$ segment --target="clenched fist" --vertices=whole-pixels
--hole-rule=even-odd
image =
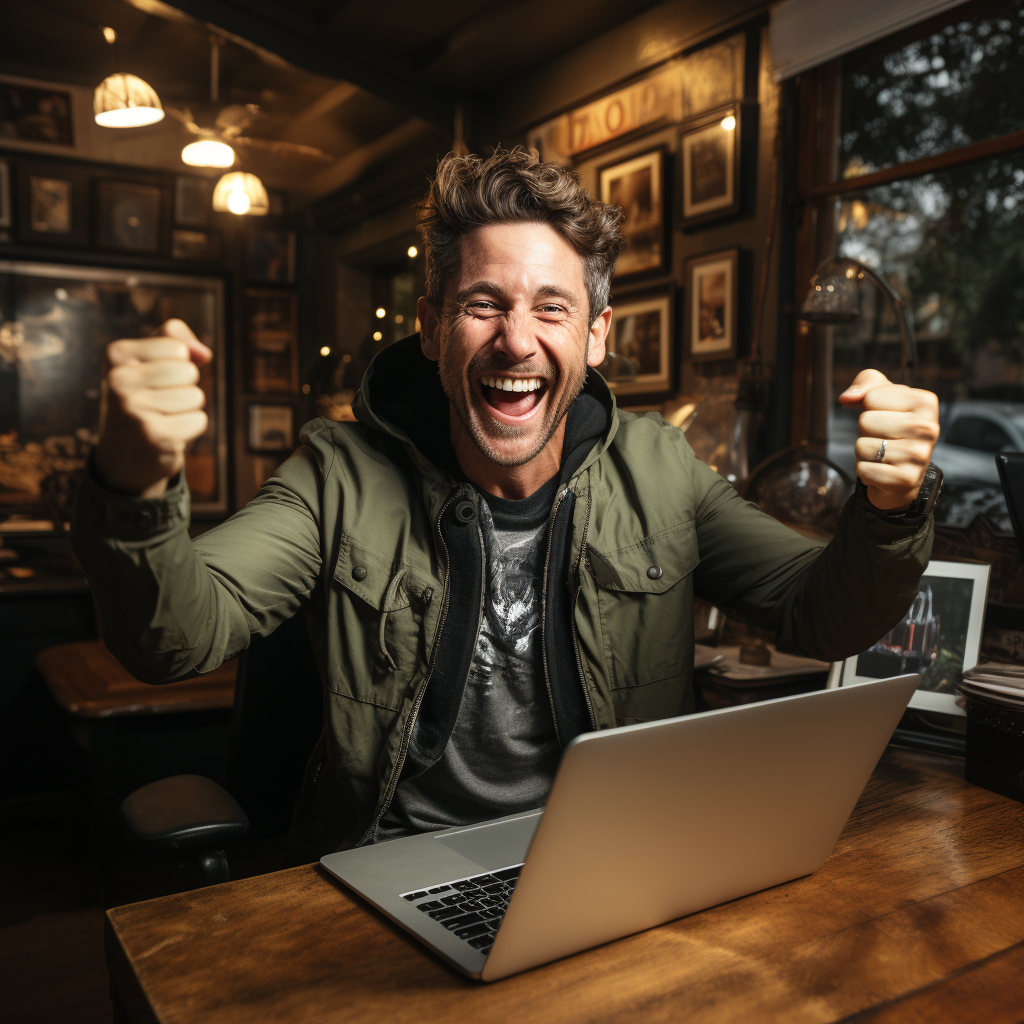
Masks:
[[[95,452],[95,466],[107,488],[142,497],[158,497],[165,492],[168,480],[182,469],[186,444],[206,431],[205,395],[198,385],[200,367],[210,362],[214,355],[181,320],[166,320],[155,338],[113,341],[107,348],[100,436]]]
[[[864,409],[858,420],[859,437],[855,443],[856,473],[867,488],[867,499],[878,509],[893,511],[907,508],[917,496],[939,434],[937,395],[929,391],[893,384],[879,370],[867,369],[860,372],[847,390],[839,396],[839,403],[848,406],[860,406]]]

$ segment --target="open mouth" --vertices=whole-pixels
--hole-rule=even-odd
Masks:
[[[547,389],[547,382],[541,377],[525,377],[521,378],[496,375],[484,375],[480,378],[481,390],[484,398],[492,411],[499,414],[498,419],[519,420],[531,415],[540,404]]]

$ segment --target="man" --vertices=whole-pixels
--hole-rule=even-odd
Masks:
[[[295,852],[308,859],[340,847],[499,816],[543,804],[564,744],[583,731],[692,712],[693,592],[776,631],[781,640],[812,656],[833,660],[863,650],[896,623],[912,599],[932,543],[930,517],[903,512],[914,501],[937,434],[935,396],[890,384],[876,370],[862,373],[841,400],[863,406],[857,470],[867,490],[846,506],[834,541],[820,548],[765,516],[693,456],[681,432],[657,418],[620,413],[600,375],[586,371],[602,362],[611,317],[609,285],[621,244],[618,209],[593,201],[573,173],[515,151],[443,160],[419,216],[427,254],[427,294],[418,304],[421,333],[385,349],[368,369],[356,405],[357,425],[314,421],[303,430],[303,444],[244,510],[190,544],[187,495],[181,475],[183,445],[205,428],[196,368],[212,356],[179,321],[168,322],[163,339],[115,341],[109,348],[107,417],[80,498],[72,538],[102,611],[106,643],[135,675],[156,682],[212,668],[304,608],[325,687],[325,726],[296,812]],[[288,714],[288,679],[281,679],[281,710]]]

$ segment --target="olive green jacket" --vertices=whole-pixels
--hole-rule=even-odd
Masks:
[[[295,850],[310,858],[366,838],[391,801],[430,667],[433,646],[446,605],[447,564],[436,526],[443,507],[453,500],[480,501],[473,487],[430,462],[407,433],[375,411],[374,399],[386,385],[370,365],[353,425],[314,420],[302,430],[301,446],[239,514],[190,542],[189,495],[180,481],[159,501],[114,495],[87,475],[80,492],[71,539],[100,607],[105,642],[131,673],[153,683],[211,670],[305,607],[324,687],[325,725],[297,808]],[[859,498],[847,503],[834,539],[823,548],[783,526],[740,498],[732,486],[696,458],[682,433],[656,415],[637,416],[618,410],[601,378],[590,373],[588,387],[610,410],[608,430],[567,484],[576,493],[571,537],[575,608],[572,617],[581,681],[597,729],[692,712],[694,592],[775,632],[781,643],[812,657],[831,661],[864,650],[898,621],[913,598],[932,545],[930,516],[910,525],[888,521]],[[287,713],[287,680],[281,680],[282,715]],[[453,628],[476,631],[477,622],[453,623]]]

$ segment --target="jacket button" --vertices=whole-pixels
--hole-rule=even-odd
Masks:
[[[352,575],[355,580],[360,581],[364,580],[367,575],[367,571],[365,567],[357,564],[352,570]]]
[[[424,603],[429,603],[432,599],[434,591],[432,587],[426,587],[422,592],[421,596]]]
[[[663,573],[662,567],[655,565],[648,568],[647,575],[650,579],[654,580],[659,579]]]
[[[475,507],[472,501],[465,500],[458,503],[455,508],[455,514],[458,521],[464,524],[471,522],[475,517]]]

